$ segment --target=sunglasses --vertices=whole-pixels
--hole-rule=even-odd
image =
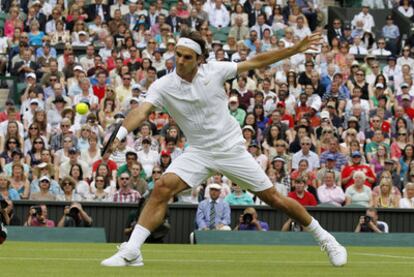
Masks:
[[[41,183],[48,183],[50,182],[46,180],[42,180]]]
[[[57,81],[57,79],[53,78],[54,79],[49,79],[50,82],[55,81]]]
[[[43,141],[35,141],[34,144],[43,144]]]
[[[120,180],[129,180],[129,177],[121,177]]]
[[[360,73],[355,74],[358,76],[364,76],[364,74]]]
[[[407,133],[398,133],[398,135],[402,135],[403,136],[407,135]]]
[[[62,123],[61,127],[66,128],[71,126],[69,125],[63,125]]]
[[[123,78],[123,80],[131,80],[131,78]]]
[[[38,130],[38,128],[36,127],[30,127],[29,130]]]
[[[301,143],[301,145],[312,145],[309,143]]]
[[[66,143],[72,142],[72,140],[64,140],[65,144]]]
[[[104,180],[102,179],[96,179],[96,182],[104,182]]]
[[[7,143],[12,144],[17,144],[17,142],[15,141],[10,141]]]
[[[280,144],[276,144],[276,147],[284,147],[286,145]]]
[[[63,183],[63,186],[72,186],[71,183],[67,182]]]
[[[151,173],[156,174],[161,174],[163,172],[159,171],[154,171]]]

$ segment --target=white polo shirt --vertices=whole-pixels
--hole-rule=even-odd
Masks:
[[[233,62],[208,62],[210,63],[200,65],[196,75],[190,84],[186,81],[177,75],[175,71],[154,82],[149,89],[145,101],[159,108],[164,107],[175,120],[182,130],[191,146],[201,150],[210,150],[223,151],[229,149],[235,145],[243,143],[244,141],[241,130],[237,122],[230,114],[228,110],[228,100],[224,88],[224,82],[228,79],[234,78],[237,73],[237,64]]]

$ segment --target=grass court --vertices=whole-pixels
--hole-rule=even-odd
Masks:
[[[62,243],[35,243],[6,241],[0,248],[0,276],[4,277],[25,276],[54,276],[58,277],[71,276],[195,276],[301,276],[331,276],[335,277],[344,276],[350,277],[357,276],[393,276],[397,277],[408,276],[414,276],[414,248],[368,247],[348,247],[348,264],[342,268],[335,268],[330,265],[326,255],[315,246],[255,246],[197,245],[144,245],[143,252],[145,266],[137,268],[132,267],[124,268],[106,268],[100,266],[100,261],[116,252],[116,244]]]

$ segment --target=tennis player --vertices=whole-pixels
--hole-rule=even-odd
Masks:
[[[141,214],[128,242],[122,243],[117,253],[102,262],[102,266],[143,266],[143,259],[140,249],[149,234],[163,222],[169,199],[179,192],[198,185],[216,172],[220,172],[245,189],[250,190],[269,205],[284,212],[291,218],[305,227],[327,253],[333,266],[344,266],[347,262],[347,250],[337,242],[335,238],[320,226],[299,203],[278,193],[263,170],[245,148],[240,126],[228,111],[228,101],[224,88],[224,82],[242,72],[264,67],[307,50],[316,50],[322,39],[321,35],[317,33],[308,36],[292,47],[280,50],[271,50],[257,55],[249,60],[238,63],[230,62],[204,62],[208,55],[205,42],[197,31],[182,33],[177,43],[175,52],[176,60],[176,70],[154,82],[149,89],[145,100],[140,106],[129,113],[118,132],[111,149],[115,149],[120,140],[126,137],[128,133],[140,126],[154,109],[165,108],[178,124],[184,133],[190,147],[171,164],[156,184],[150,198]]]

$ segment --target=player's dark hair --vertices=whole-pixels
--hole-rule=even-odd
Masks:
[[[200,45],[203,59],[206,60],[209,56],[209,52],[206,46],[206,42],[201,35],[200,32],[192,30],[185,30],[181,33],[181,37],[189,38],[190,39],[196,42]]]

